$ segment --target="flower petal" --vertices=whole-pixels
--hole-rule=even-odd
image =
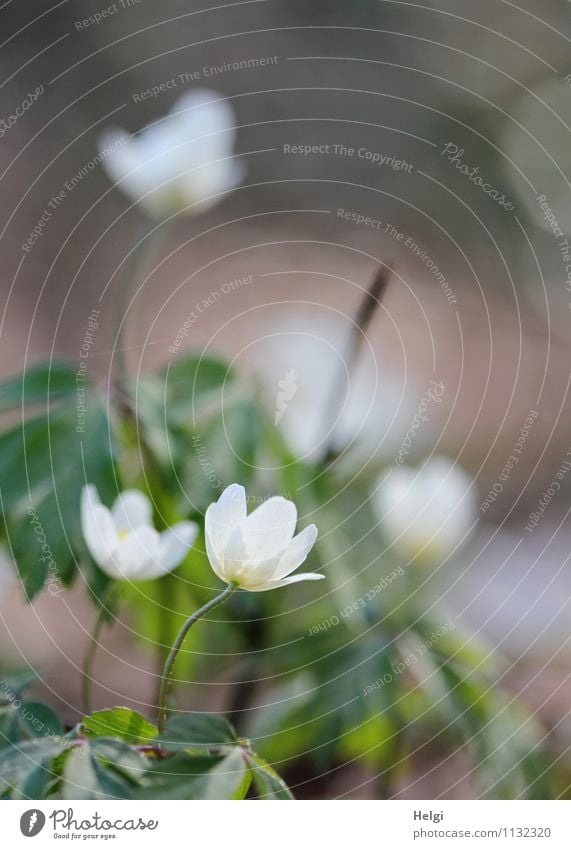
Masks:
[[[165,573],[170,571],[178,566],[194,542],[198,532],[198,526],[192,522],[181,522],[176,524],[160,534],[160,544],[158,557]]]
[[[118,548],[119,542],[111,512],[99,502],[97,491],[93,485],[88,485],[83,488],[81,495],[81,528],[88,549],[95,562],[102,568]]]
[[[229,102],[216,91],[198,88],[179,98],[174,104],[170,114],[172,121],[180,125],[180,134],[189,141],[196,139],[202,139],[202,147],[211,152],[213,148],[218,150],[222,147],[229,149],[233,146],[236,130],[235,114]],[[205,135],[211,138],[204,139]]]
[[[274,589],[294,583],[308,580],[309,581],[314,581],[326,578],[323,574],[315,573],[302,573],[285,578],[281,580],[271,581],[262,586],[248,589],[253,592],[259,592]]]
[[[224,558],[224,550],[235,528],[245,520],[247,515],[246,496],[244,488],[237,484],[232,484],[224,490],[217,501],[209,506],[205,515],[205,533],[207,541],[216,556],[217,561],[222,565]]]
[[[116,525],[117,530],[122,530],[126,532],[132,531],[143,526],[152,526],[152,506],[150,500],[142,492],[133,489],[123,491],[117,498],[114,503],[111,511]]]
[[[160,535],[154,528],[142,527],[131,532],[121,543],[113,559],[124,580],[143,580],[153,576],[155,570],[151,568],[150,562],[160,564],[158,556],[160,541]]]
[[[248,557],[254,561],[262,561],[275,556],[283,552],[291,541],[293,536],[297,519],[297,511],[295,505],[290,501],[280,496],[275,496],[267,500],[250,514],[242,526],[243,533]]]
[[[302,564],[315,543],[318,533],[317,527],[313,524],[307,527],[294,538],[280,559],[274,575],[275,580],[281,579],[290,574]]]
[[[222,580],[228,582],[225,576],[224,569],[224,562],[222,557],[219,557],[216,549],[213,544],[208,527],[205,527],[205,534],[206,550],[209,562],[216,575]]]

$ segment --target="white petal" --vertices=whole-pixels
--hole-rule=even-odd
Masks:
[[[302,573],[285,578],[281,580],[271,581],[263,586],[254,588],[250,588],[250,591],[255,592],[259,592],[273,589],[285,586],[302,581],[312,581],[321,580],[325,578],[324,574],[314,573]]]
[[[297,519],[297,511],[295,505],[290,501],[280,496],[276,496],[267,500],[250,514],[242,526],[247,552],[250,559],[254,561],[261,561],[282,553],[291,541],[293,536]]]
[[[222,565],[224,558],[224,549],[234,529],[246,519],[247,512],[245,491],[243,487],[237,484],[233,484],[225,489],[217,501],[209,506],[205,515],[205,532],[207,540],[216,557],[217,561]]]
[[[124,579],[131,580],[142,580],[148,577],[148,571],[149,561],[159,563],[158,557],[160,542],[160,535],[155,529],[148,527],[143,527],[130,533],[121,543],[113,559]]]
[[[220,559],[212,542],[208,527],[205,527],[205,534],[206,550],[209,562],[216,575],[222,580],[228,582],[225,576],[224,569],[224,562],[221,556]]]
[[[121,188],[128,193],[130,188],[138,187],[138,178],[129,175],[142,164],[141,163],[136,143],[124,130],[117,128],[109,128],[100,135],[98,139],[99,154],[103,154],[102,163],[106,172],[115,183],[121,183]]]
[[[189,214],[201,214],[219,203],[225,195],[235,188],[242,178],[244,170],[238,167],[233,159],[213,161],[182,175],[179,184],[179,204]]]
[[[248,568],[244,543],[240,528],[235,528],[232,532],[225,546],[222,561],[222,571],[226,581],[236,580],[240,582],[247,572]]]
[[[181,126],[186,138],[190,140],[207,136],[212,136],[205,143],[206,148],[221,139],[229,149],[232,145],[236,131],[235,126],[236,121],[234,111],[229,102],[216,92],[208,89],[196,89],[178,99],[175,103],[170,114]]]
[[[283,555],[280,560],[274,576],[276,580],[281,579],[290,574],[302,564],[315,543],[318,534],[317,527],[312,524],[305,528],[302,532],[295,536]]]
[[[175,568],[183,559],[195,540],[198,532],[198,526],[192,522],[180,522],[160,534],[159,560],[163,568],[165,573]]]
[[[98,494],[97,489],[94,485],[88,484],[82,487],[80,500],[81,502],[81,513],[92,505],[97,505],[101,503]]]
[[[112,508],[112,514],[118,530],[129,532],[143,526],[148,526],[152,525],[152,506],[150,500],[141,492],[137,490],[124,490],[115,501]]]
[[[177,164],[173,154],[169,155],[173,143],[160,132],[152,133],[150,129],[143,130],[140,136],[131,137],[122,130],[112,129],[106,131],[99,139],[98,144],[100,152],[111,150],[102,161],[105,169],[110,177],[132,201],[139,202],[153,214],[162,215],[174,205],[168,200],[176,189],[170,181],[177,177],[189,167],[187,162]],[[124,144],[118,145],[120,138],[124,138]]]
[[[95,562],[102,568],[117,549],[119,542],[111,512],[100,503],[95,487],[90,485],[83,488],[81,496],[81,528],[88,549]]]

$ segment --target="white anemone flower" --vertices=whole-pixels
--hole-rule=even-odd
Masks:
[[[241,588],[255,592],[268,590],[305,580],[321,580],[325,575],[314,573],[303,573],[291,576],[292,572],[303,563],[314,544],[318,533],[315,525],[310,525],[294,537],[294,533],[297,520],[297,510],[292,502],[280,496],[269,498],[248,516],[245,489],[236,483],[225,489],[218,500],[207,508],[205,519],[205,532],[207,553],[211,566],[219,578],[228,584],[234,582]]]
[[[436,457],[429,460],[420,468],[402,466],[387,473],[381,478],[373,495],[373,502],[379,516],[385,536],[397,554],[408,561],[418,558],[419,562],[434,562],[444,560],[465,542],[476,523],[478,515],[477,496],[473,480],[461,467],[444,457]]]
[[[198,528],[195,523],[187,521],[180,522],[160,533],[152,526],[152,507],[148,498],[138,490],[124,490],[116,499],[111,510],[101,504],[96,488],[91,484],[83,488],[81,496],[81,527],[88,550],[99,567],[112,578],[118,580],[140,581],[157,578],[171,571],[179,565],[196,538]]]
[[[130,137],[120,128],[109,128],[99,137],[98,144],[103,166],[113,180],[132,200],[140,204],[152,217],[159,218],[178,212],[191,215],[201,213],[215,205],[242,181],[244,170],[242,165],[233,155],[235,136],[235,116],[231,105],[216,92],[203,89],[197,89],[177,100],[169,114]]]
[[[248,366],[261,379],[270,412],[294,455],[309,462],[321,462],[329,447],[341,452],[350,446],[346,460],[351,469],[369,463],[374,456],[378,464],[389,461],[394,457],[415,414],[423,391],[404,369],[405,363],[387,364],[372,346],[364,344],[354,368],[348,371],[347,354],[354,325],[352,318],[308,303],[303,309],[280,307],[280,316],[271,315],[264,325],[265,335],[250,349]],[[432,427],[428,422],[419,434],[411,451],[421,456],[429,447]],[[331,403],[332,391],[336,386],[341,396],[341,410],[333,409]]]

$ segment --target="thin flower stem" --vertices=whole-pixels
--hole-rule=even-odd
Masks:
[[[153,220],[146,219],[135,239],[131,250],[125,259],[119,283],[116,299],[115,309],[116,321],[114,332],[117,374],[120,384],[123,385],[128,376],[124,338],[127,319],[128,302],[133,282],[138,271],[144,270],[153,254],[158,253],[158,249],[165,237],[165,228]]]
[[[162,673],[159,695],[159,704],[157,721],[159,733],[162,733],[167,715],[167,702],[174,666],[178,653],[191,626],[206,614],[229,598],[239,586],[234,582],[230,582],[222,592],[191,615],[185,622],[178,634],[171,648]]]
[[[94,627],[91,633],[85,654],[82,669],[82,697],[85,713],[90,714],[92,710],[92,691],[93,677],[92,672],[100,635],[109,614],[109,606],[113,596],[118,588],[112,584],[104,594],[101,600],[101,608],[96,619]]]

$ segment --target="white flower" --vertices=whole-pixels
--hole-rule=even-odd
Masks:
[[[196,523],[186,521],[178,523],[159,534],[152,525],[152,508],[149,499],[142,493],[136,490],[125,490],[116,499],[111,510],[102,505],[95,487],[88,485],[83,488],[81,496],[81,525],[84,538],[90,554],[101,569],[114,579],[135,581],[153,579],[168,573],[178,566],[195,540],[198,530]]]
[[[191,215],[203,212],[220,201],[222,197],[236,187],[243,177],[243,166],[233,155],[235,132],[235,117],[231,105],[216,93],[205,89],[198,89],[178,99],[172,109],[164,118],[144,128],[136,136],[129,137],[119,128],[109,128],[99,137],[99,149],[103,164],[109,175],[132,200],[141,204],[151,216],[160,218],[175,212],[184,212]]]
[[[354,324],[350,317],[332,313],[319,306],[305,305],[303,311],[293,308],[286,310],[281,303],[279,315],[264,319],[265,334],[249,352],[249,365],[260,377],[276,419],[290,449],[296,456],[310,462],[321,462],[329,446],[338,452],[351,446],[347,462],[352,469],[370,461],[374,454],[379,463],[394,456],[415,413],[423,390],[407,374],[404,363],[394,362],[389,365],[369,344],[363,344],[358,361],[349,373],[347,355]],[[430,439],[431,427],[429,422],[423,429],[421,438],[415,440],[414,451],[426,451]],[[283,390],[284,375],[296,375],[287,397]],[[341,410],[331,404],[332,391],[337,388]]]
[[[436,457],[429,460],[421,467],[401,467],[392,470],[382,477],[373,496],[373,502],[380,518],[385,535],[397,554],[408,561],[418,557],[420,561],[434,562],[445,559],[466,540],[477,520],[477,497],[472,478],[456,464],[443,457]]]
[[[263,591],[305,580],[321,580],[325,575],[313,573],[305,573],[287,577],[304,562],[317,537],[317,528],[312,523],[294,538],[297,515],[296,507],[291,501],[279,496],[268,499],[248,516],[244,488],[236,483],[225,489],[218,500],[207,508],[205,519],[205,533],[208,558],[215,573],[226,583],[235,582],[242,588],[251,591]]]

